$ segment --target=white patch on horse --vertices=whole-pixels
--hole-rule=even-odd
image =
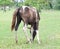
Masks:
[[[36,29],[37,37],[38,42],[40,45],[39,34],[38,29],[37,31]]]

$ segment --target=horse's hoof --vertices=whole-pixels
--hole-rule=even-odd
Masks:
[[[31,44],[31,41],[27,41],[26,44],[29,44],[27,43]]]
[[[30,42],[28,41],[25,43],[28,44]]]
[[[41,44],[41,41],[39,41],[38,44]]]
[[[35,40],[31,39],[30,39],[31,43]]]
[[[33,42],[29,41],[29,45],[30,44]]]
[[[37,44],[42,44],[40,42]]]

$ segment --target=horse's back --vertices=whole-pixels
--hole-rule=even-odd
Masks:
[[[35,20],[38,20],[38,15],[37,11],[35,7],[26,6],[22,6],[21,11],[20,9],[21,16],[24,22],[25,21],[29,23],[33,23],[37,21]]]

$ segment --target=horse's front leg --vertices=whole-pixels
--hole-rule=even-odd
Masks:
[[[31,43],[31,42],[28,36],[27,29],[27,25],[25,24],[23,28],[23,30],[25,33],[26,38],[29,43]]]
[[[30,31],[31,35],[31,39],[30,37],[31,42],[33,42],[33,32],[34,30],[32,26],[31,27]]]

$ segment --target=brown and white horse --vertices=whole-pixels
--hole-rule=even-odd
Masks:
[[[25,35],[29,43],[31,43],[34,39],[36,35],[37,37],[38,43],[40,44],[39,38],[39,34],[38,30],[39,22],[40,18],[39,13],[35,7],[25,6],[21,6],[23,7],[17,8],[14,12],[12,22],[11,29],[12,31],[15,27],[15,31],[19,30],[18,29],[19,25],[21,22],[22,20],[24,22],[24,26],[23,29],[25,33]],[[28,27],[26,26],[31,25],[30,31],[31,35],[31,38],[29,39],[27,32]],[[18,39],[17,38],[17,32],[15,34],[15,38],[17,44]]]

